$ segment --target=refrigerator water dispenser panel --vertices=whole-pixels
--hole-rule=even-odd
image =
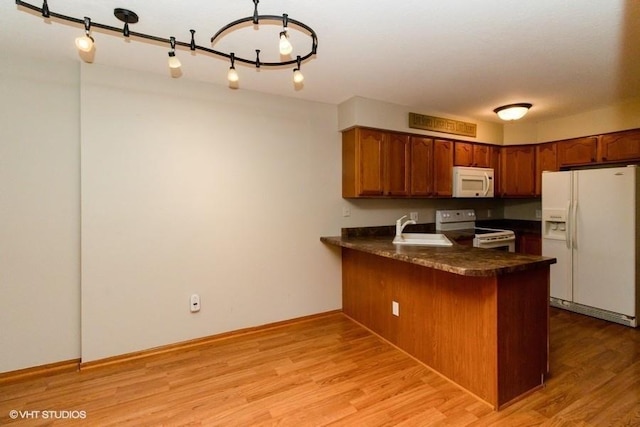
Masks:
[[[543,209],[543,238],[559,240],[567,240],[567,212],[563,209]]]

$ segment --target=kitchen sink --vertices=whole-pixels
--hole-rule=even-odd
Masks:
[[[403,233],[399,236],[396,236],[393,241],[393,244],[402,245],[427,246],[432,246],[445,247],[454,245],[444,234],[436,233]]]

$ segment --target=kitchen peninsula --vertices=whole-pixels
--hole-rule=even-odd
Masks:
[[[343,310],[345,314],[497,409],[542,386],[548,370],[549,300],[549,267],[556,259],[476,248],[455,244],[451,247],[396,246],[390,236],[370,237],[349,236],[345,231],[341,237],[321,237],[323,243],[342,247],[342,284]]]

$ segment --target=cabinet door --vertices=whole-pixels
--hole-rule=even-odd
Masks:
[[[433,140],[429,138],[412,136],[410,140],[411,150],[410,183],[411,195],[420,196],[427,196],[432,195],[433,191]]]
[[[385,173],[384,178],[384,194],[392,196],[409,196],[410,160],[410,138],[408,134],[390,133],[386,144],[384,169]]]
[[[501,155],[501,183],[503,196],[527,196],[532,197],[535,193],[535,151],[533,146],[513,146],[509,147],[503,147]]]
[[[542,255],[542,245],[541,236],[536,234],[528,233],[524,233],[518,237],[518,252],[520,253],[534,255]]]
[[[555,142],[551,143],[541,144],[536,146],[536,184],[535,182],[536,190],[536,195],[541,195],[541,189],[542,171],[558,171],[557,162],[557,146]]]
[[[635,130],[623,132],[619,132],[603,135],[600,138],[600,155],[599,157],[601,161],[615,161],[636,160],[640,159],[640,129],[635,129]]]
[[[469,143],[456,141],[454,144],[454,166],[473,166],[473,144]]]
[[[491,148],[489,145],[479,144],[473,144],[473,166],[486,168],[491,167],[492,162],[492,158],[491,154],[492,154]]]
[[[566,140],[557,142],[557,148],[558,168],[565,166],[587,164],[596,162],[597,154],[597,137],[593,136],[587,137]]]
[[[359,196],[366,196],[383,195],[384,191],[383,178],[384,180],[384,143],[387,135],[383,132],[369,129],[359,129],[359,136],[356,141],[357,147],[356,154],[359,170]]]
[[[452,169],[454,162],[454,145],[452,141],[436,139],[433,143],[434,169],[434,194],[437,196],[452,196]]]

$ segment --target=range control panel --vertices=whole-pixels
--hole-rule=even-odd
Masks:
[[[449,231],[454,230],[473,229],[475,226],[476,217],[474,209],[462,209],[458,210],[436,210],[436,230],[440,230]]]

